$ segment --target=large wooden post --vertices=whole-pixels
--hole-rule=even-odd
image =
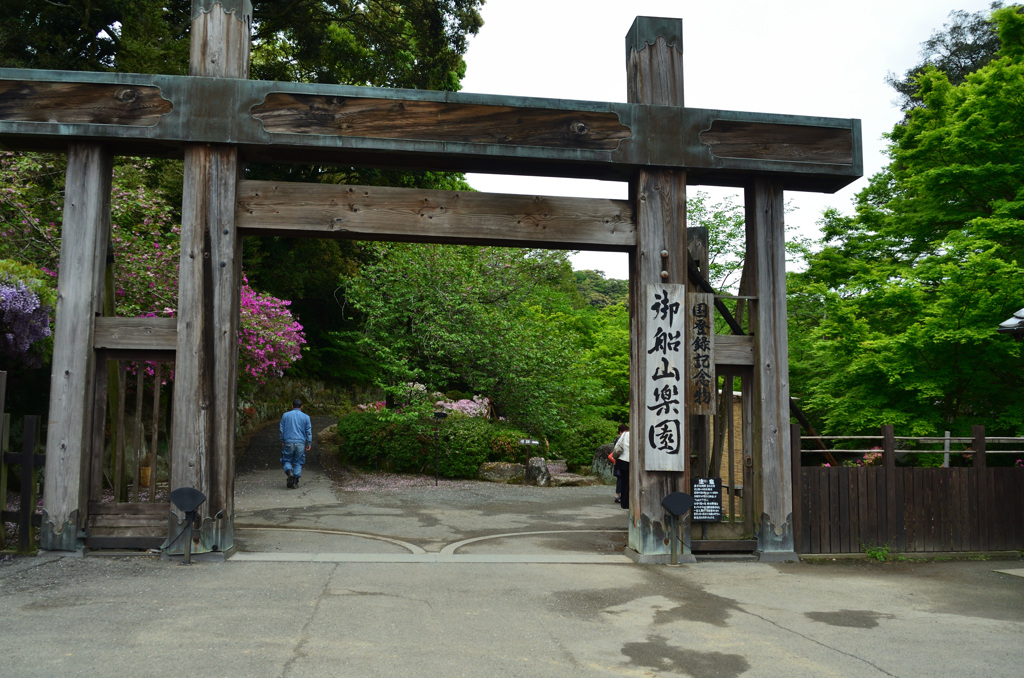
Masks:
[[[112,172],[112,153],[98,144],[74,142],[69,145],[68,154],[56,315],[46,450],[45,484],[41,546],[48,550],[77,550],[83,547],[79,533],[86,515],[89,452],[92,435],[92,406],[96,361],[93,346],[94,318],[102,313],[104,276],[110,219],[110,196]]]
[[[629,188],[637,213],[637,244],[630,261],[630,294],[631,354],[630,387],[631,497],[629,535],[630,554],[640,562],[667,562],[671,552],[669,527],[661,500],[671,492],[686,491],[688,483],[685,445],[678,453],[687,471],[647,470],[650,449],[647,432],[652,418],[645,405],[649,378],[647,364],[648,310],[646,302],[648,284],[684,285],[687,277],[686,197],[686,174],[682,170],[647,168],[639,172]],[[682,20],[637,17],[626,38],[628,102],[683,107]],[[681,562],[692,562],[693,558],[686,546]],[[686,422],[685,412],[679,412],[679,422]],[[685,441],[685,432],[679,431],[680,438]]]
[[[797,560],[794,548],[792,483],[790,447],[788,349],[786,298],[784,203],[781,182],[766,178],[755,178],[745,191],[747,234],[747,252],[745,266],[753,269],[745,272],[756,287],[757,300],[751,315],[751,328],[755,338],[755,358],[752,399],[754,411],[753,440],[755,479],[755,508],[761,511],[756,527],[758,544],[757,553],[763,561]]]
[[[238,315],[241,258],[240,243],[235,224],[236,187],[240,170],[238,150],[232,145],[197,144],[186,146],[182,225],[172,446],[172,488],[193,487],[207,495],[207,501],[200,512],[202,527],[192,534],[200,539],[191,552],[229,551],[233,548],[233,467]],[[252,8],[249,0],[194,0],[191,30],[190,76],[246,79],[248,75]],[[181,529],[179,513],[171,513],[170,528],[172,538]],[[176,554],[184,549],[177,541],[167,549]]]

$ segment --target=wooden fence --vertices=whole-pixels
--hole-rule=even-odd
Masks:
[[[4,414],[0,420],[0,550],[8,547],[5,522],[16,524],[18,534],[17,549],[18,553],[31,553],[35,551],[35,530],[41,526],[41,514],[36,512],[36,506],[39,471],[45,464],[45,456],[39,453],[39,444],[40,418],[36,416],[26,416],[24,421],[23,448],[21,454],[8,451],[9,442],[10,414]],[[19,509],[7,511],[8,483],[10,472],[13,467],[19,467]]]
[[[794,534],[797,552],[807,554],[857,553],[871,547],[889,547],[891,551],[913,553],[1023,550],[1024,546],[1024,467],[990,467],[986,459],[993,454],[1012,454],[1024,458],[1024,438],[985,438],[984,427],[975,426],[971,438],[896,438],[892,426],[884,426],[880,436],[828,438],[834,441],[878,440],[880,449],[832,450],[836,454],[881,453],[881,466],[802,466],[802,460],[818,451],[801,451],[799,427],[793,427]],[[971,445],[966,449],[949,451],[954,455],[970,455],[971,466],[934,468],[897,467],[897,455],[943,454],[945,450],[897,449],[897,443],[905,447],[915,445]],[[985,449],[995,445],[1011,445],[1014,449]]]

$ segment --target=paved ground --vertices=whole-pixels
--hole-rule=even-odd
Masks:
[[[1024,565],[1019,560],[922,563],[849,562],[776,564],[712,562],[681,566],[639,566],[622,556],[624,512],[611,502],[611,488],[532,488],[463,483],[403,482],[389,477],[350,476],[334,488],[314,459],[298,490],[287,490],[277,464],[253,457],[242,463],[236,496],[239,554],[225,563],[200,562],[189,567],[150,557],[62,557],[52,554],[0,564],[0,675],[7,676],[677,676],[1020,676],[1024,626]]]

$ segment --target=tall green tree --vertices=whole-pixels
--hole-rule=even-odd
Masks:
[[[965,435],[971,424],[985,424],[996,432],[1024,432],[1024,386],[1017,377],[1024,365],[1019,345],[996,333],[997,324],[1019,308],[1024,297],[1024,41],[1024,13],[1016,6],[993,12],[1000,46],[995,58],[954,86],[945,73],[929,66],[917,79],[921,103],[889,134],[891,162],[858,197],[855,217],[826,213],[823,224],[824,248],[809,257],[806,271],[791,278],[792,388],[831,433],[865,431],[889,422],[914,435],[950,429]]]
[[[991,13],[1003,7],[1003,2],[999,0],[991,3],[989,11],[980,11],[972,14],[959,9],[950,13],[950,21],[940,30],[935,31],[921,46],[921,62],[908,70],[901,76],[889,72],[886,80],[900,95],[900,109],[906,112],[921,105],[922,101],[917,79],[930,67],[945,73],[953,85],[958,85],[966,79],[967,75],[979,69],[993,59],[1000,46],[998,34],[991,20]]]

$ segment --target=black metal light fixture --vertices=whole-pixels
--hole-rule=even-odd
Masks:
[[[181,487],[171,492],[169,498],[173,505],[185,514],[185,520],[183,531],[186,537],[184,548],[184,559],[181,565],[191,565],[192,528],[196,515],[196,511],[206,500],[206,496],[199,490],[189,487]]]
[[[679,519],[693,509],[694,503],[694,498],[689,494],[682,492],[675,492],[666,496],[661,502],[663,507],[672,518],[672,544],[670,565],[678,565],[679,520]]]

